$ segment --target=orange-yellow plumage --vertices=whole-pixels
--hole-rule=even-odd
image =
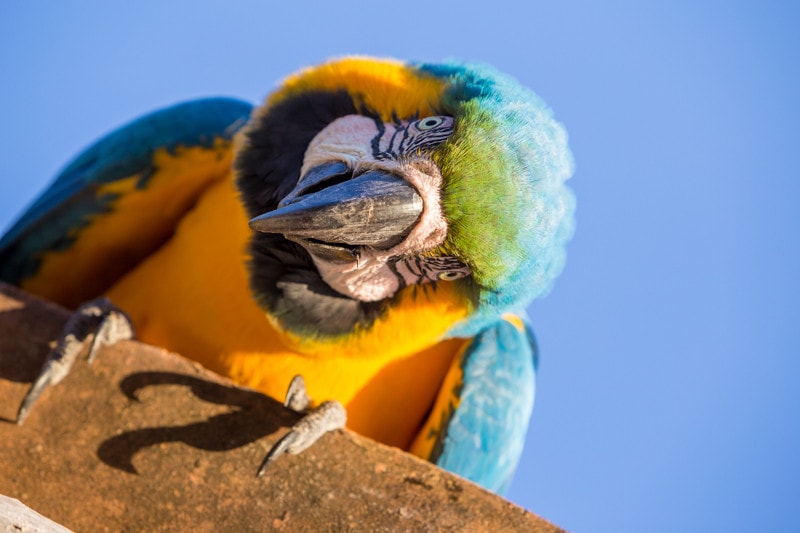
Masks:
[[[140,187],[141,174],[100,185],[95,195],[117,197],[106,212],[94,215],[90,223],[75,234],[75,242],[65,250],[45,252],[38,275],[22,282],[25,289],[73,307],[102,291],[132,318],[139,340],[175,351],[239,382],[281,399],[293,375],[302,374],[312,397],[317,400],[336,399],[346,405],[350,428],[386,443],[408,447],[425,418],[461,340],[440,341],[453,324],[467,316],[470,306],[447,282],[423,289],[409,287],[399,295],[400,303],[371,325],[346,336],[309,339],[279,329],[257,304],[250,291],[247,268],[248,219],[233,183],[231,142],[217,139],[211,147],[178,147],[174,151],[156,150],[152,160],[153,174],[147,177],[146,187]],[[422,75],[399,62],[356,57],[306,70],[288,78],[268,99],[266,108],[299,91],[345,89],[388,122],[396,116],[429,115],[445,82],[432,76]],[[147,258],[131,266],[126,256]],[[112,265],[123,265],[129,271],[119,272]],[[435,291],[435,298],[426,297],[425,291]]]
[[[467,310],[445,282],[437,287],[436,299],[410,296],[414,288],[407,289],[403,302],[369,329],[344,338],[323,341],[301,339],[276,330],[267,316],[256,304],[248,288],[245,251],[250,229],[230,177],[208,186],[195,206],[182,218],[169,242],[121,279],[106,294],[132,317],[139,339],[184,354],[211,369],[280,399],[293,375],[302,374],[311,396],[318,400],[336,398],[347,407],[350,428],[383,442],[405,447],[410,442],[428,410],[459,341],[437,342],[454,322],[464,317]],[[392,418],[375,415],[392,410]],[[396,398],[405,396],[408,400],[397,404]],[[417,335],[404,334],[412,329]]]
[[[336,90],[345,89],[371,109],[379,113],[383,121],[390,122],[395,117],[426,116],[434,113],[446,82],[443,79],[428,75],[423,75],[406,64],[393,60],[362,57],[350,57],[340,60],[305,69],[285,79],[280,88],[267,99],[267,107],[277,104],[285,98],[303,91]]]
[[[73,231],[75,240],[68,249],[44,251],[40,269],[35,276],[22,281],[21,286],[31,292],[73,308],[102,292],[141,257],[154,250],[169,237],[178,221],[191,208],[198,198],[211,184],[229,178],[233,155],[229,143],[218,139],[211,149],[200,147],[179,147],[173,154],[164,149],[157,150],[153,157],[153,166],[159,170],[148,179],[146,188],[138,186],[143,176],[137,174],[99,186],[94,195],[98,198],[112,196],[118,198],[110,202],[107,211],[90,217],[85,227]]]

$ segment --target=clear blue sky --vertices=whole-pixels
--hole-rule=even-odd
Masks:
[[[800,482],[800,370],[798,224],[800,129],[800,16],[790,2],[586,2],[401,2],[384,7],[378,2],[284,2],[275,10],[265,2],[28,2],[11,0],[0,3],[0,227],[5,227],[75,153],[103,133],[148,110],[197,96],[232,95],[259,102],[286,73],[332,56],[355,53],[424,60],[452,57],[488,62],[513,75],[544,97],[568,129],[578,169],[572,183],[578,198],[578,227],[564,272],[552,293],[530,307],[542,353],[538,398],[525,455],[509,496],[513,501],[575,531],[787,531],[798,529]]]

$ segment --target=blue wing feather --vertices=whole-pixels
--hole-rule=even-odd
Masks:
[[[510,482],[523,448],[534,400],[537,359],[537,348],[532,332],[526,324],[523,331],[504,319],[477,334],[465,349],[459,362],[463,378],[457,385],[456,396],[459,400],[439,431],[439,439],[431,458],[436,464],[471,480],[495,492],[502,493]]]
[[[0,240],[0,279],[17,284],[38,270],[38,258],[43,251],[61,250],[69,246],[74,232],[85,224],[90,215],[104,213],[115,198],[95,194],[100,186],[138,174],[140,181],[136,186],[145,187],[150,174],[153,155],[156,150],[164,148],[171,152],[179,146],[197,146],[210,147],[219,138],[228,140],[246,122],[254,107],[246,102],[229,98],[209,98],[176,105],[147,115],[104,137],[82,153],[66,167],[51,185],[28,209]]]

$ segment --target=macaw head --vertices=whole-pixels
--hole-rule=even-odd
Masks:
[[[261,307],[285,330],[298,334],[334,337],[369,328],[403,301],[402,293],[418,299],[437,299],[436,287],[447,283],[467,311],[447,330],[449,335],[468,335],[506,311],[520,308],[547,290],[564,263],[564,246],[572,232],[573,198],[564,183],[573,170],[564,131],[541,100],[509,78],[485,66],[465,64],[411,64],[364,58],[348,58],[309,68],[287,79],[256,113],[244,133],[236,164],[237,183],[254,232],[250,248],[251,286]]]

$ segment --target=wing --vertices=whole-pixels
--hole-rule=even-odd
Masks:
[[[537,359],[537,349],[531,329],[517,316],[505,314],[504,319],[483,330],[466,344],[450,368],[428,420],[412,446],[412,452],[479,484],[492,491],[502,493],[508,486],[521,454],[533,405]]]
[[[229,176],[232,159],[232,136],[246,122],[252,110],[250,103],[227,98],[211,98],[184,103],[149,114],[111,133],[80,154],[30,207],[0,241],[0,279],[71,307],[100,294],[122,275],[168,240],[180,219],[208,186]]]

